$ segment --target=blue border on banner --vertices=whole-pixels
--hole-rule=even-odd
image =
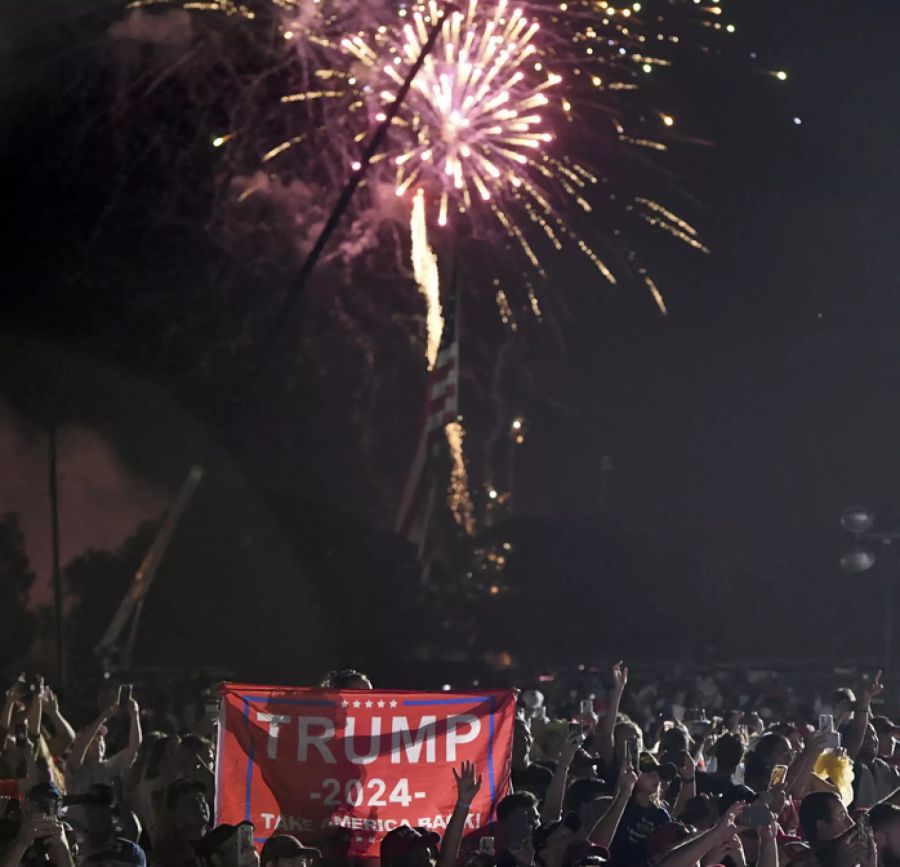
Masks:
[[[248,750],[245,797],[245,821],[251,821],[251,802],[254,761],[254,744],[250,728],[249,710],[251,702],[262,702],[323,707],[337,707],[339,702],[331,700],[289,698],[276,696],[261,696],[238,694],[243,706],[243,711],[249,746]],[[488,778],[491,806],[495,807],[496,785],[494,773],[493,752],[495,729],[496,697],[491,695],[456,697],[443,699],[403,700],[401,705],[410,707],[441,706],[467,704],[489,703],[488,756]],[[264,843],[267,838],[258,837],[255,842]]]

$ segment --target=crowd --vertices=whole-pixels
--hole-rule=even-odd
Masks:
[[[630,681],[628,668],[618,663],[580,699],[553,677],[519,694],[511,761],[512,791],[498,803],[491,825],[465,837],[466,815],[482,781],[468,762],[454,771],[458,800],[442,838],[427,829],[402,826],[388,833],[381,842],[381,867],[678,867],[787,867],[900,867],[900,727],[876,712],[883,690],[880,675],[803,702],[779,682],[735,685],[728,677]],[[7,691],[0,719],[0,867],[81,867],[88,864],[111,867],[343,867],[334,853],[277,830],[256,850],[259,832],[248,823],[213,826],[216,707],[214,699],[185,727],[184,714],[160,716],[140,707],[130,685],[101,689],[99,714],[77,729],[69,722],[52,688],[39,676],[22,675]],[[372,689],[367,676],[347,669],[330,673],[321,685],[340,689]]]

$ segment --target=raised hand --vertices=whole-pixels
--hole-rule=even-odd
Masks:
[[[866,703],[870,703],[883,692],[885,686],[881,683],[882,671],[878,670],[872,680],[863,686],[863,693]]]
[[[54,692],[50,687],[45,687],[41,695],[41,700],[43,705],[43,709],[49,714],[53,714],[54,715],[59,713],[59,703],[58,698]]]
[[[624,665],[622,660],[613,665],[611,672],[613,680],[613,687],[614,691],[621,695],[624,690],[628,680],[628,667]]]
[[[638,775],[634,768],[624,763],[623,762],[618,777],[616,787],[616,794],[623,797],[630,798],[634,788],[638,780]]]
[[[682,751],[682,761],[678,771],[680,778],[684,781],[689,781],[695,778],[696,764],[688,751]]]
[[[456,781],[458,794],[457,804],[462,805],[469,806],[481,788],[482,783],[482,779],[481,775],[476,776],[475,766],[472,762],[464,761],[461,766],[459,773],[453,768],[454,777]]]

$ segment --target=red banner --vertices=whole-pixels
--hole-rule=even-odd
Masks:
[[[254,822],[258,842],[264,842],[277,828],[338,856],[377,858],[382,837],[398,825],[426,826],[442,834],[456,802],[456,787],[452,771],[464,761],[473,761],[484,782],[470,809],[465,832],[476,831],[490,822],[497,802],[508,792],[515,705],[513,692],[488,692],[476,694],[332,690],[227,684],[223,688],[217,767],[216,823]]]

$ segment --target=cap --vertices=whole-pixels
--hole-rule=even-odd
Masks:
[[[173,807],[181,796],[191,793],[200,793],[206,796],[206,787],[200,782],[195,780],[179,779],[169,785],[166,791],[165,800],[165,805],[169,808]]]
[[[436,847],[440,841],[439,835],[422,827],[401,826],[392,830],[383,838],[380,848],[380,861],[383,866],[402,859],[408,855],[422,848]]]
[[[146,856],[143,849],[131,841],[124,838],[117,838],[104,850],[87,857],[89,862],[109,861],[141,867],[146,867]]]
[[[672,781],[677,775],[677,768],[673,763],[669,762],[660,763],[655,756],[647,752],[643,752],[640,757],[639,764],[639,769],[642,774],[658,773],[663,781]]]
[[[880,715],[872,717],[871,722],[876,732],[880,735],[885,735],[889,734],[894,735],[900,734],[900,726],[898,726],[885,716]]]
[[[238,825],[226,824],[224,823],[216,826],[205,835],[197,842],[193,844],[198,855],[205,856],[211,855],[219,849],[225,842],[233,837],[237,830]]]
[[[48,799],[62,800],[62,794],[56,785],[51,782],[43,782],[37,784],[30,789],[26,796],[27,800],[35,802],[44,801]]]
[[[668,822],[656,828],[650,836],[647,843],[647,853],[648,859],[658,858],[666,854],[679,843],[691,836],[686,826],[679,822]]]
[[[307,857],[312,858],[321,858],[320,850],[310,847],[304,846],[302,842],[294,836],[283,834],[277,834],[270,837],[263,846],[260,857],[261,865],[283,858]]]

